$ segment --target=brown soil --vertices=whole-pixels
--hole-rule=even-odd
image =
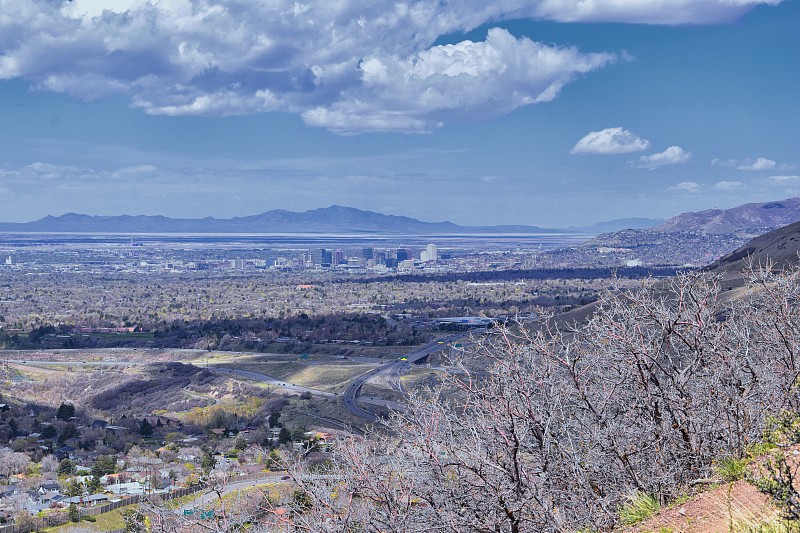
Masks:
[[[708,491],[695,495],[683,504],[662,510],[645,522],[623,529],[623,533],[712,533],[733,532],[738,533],[749,530],[748,526],[753,526],[778,517],[778,511],[767,496],[761,493],[748,482],[743,480],[733,483],[727,483]],[[800,471],[800,445],[795,445],[784,449],[789,465],[795,473],[795,488],[800,490],[800,479],[797,475]],[[750,470],[754,473],[755,466],[751,465]]]
[[[767,496],[758,492],[754,487],[745,481],[738,481],[734,483],[728,483],[709,491],[699,494],[682,504],[659,512],[654,517],[638,525],[624,529],[626,533],[666,532],[673,533],[719,533],[739,530],[745,524],[755,524],[773,517],[777,511],[770,504]]]

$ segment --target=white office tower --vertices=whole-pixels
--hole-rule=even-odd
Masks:
[[[424,261],[438,261],[438,252],[436,244],[428,244],[426,248],[421,255],[421,259]]]

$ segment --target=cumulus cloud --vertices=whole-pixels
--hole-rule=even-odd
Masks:
[[[776,166],[776,162],[767,158],[759,157],[755,161],[746,163],[736,167],[740,170],[752,171],[767,170],[774,168]]]
[[[659,167],[663,166],[679,164],[687,162],[691,157],[691,153],[683,151],[682,147],[676,146],[671,146],[662,152],[653,154],[648,156],[641,156],[636,166],[642,168],[653,170]]]
[[[555,98],[563,86],[579,75],[597,69],[614,60],[611,54],[583,54],[572,48],[552,47],[523,38],[518,39],[503,29],[489,29],[485,42],[465,41],[451,45],[434,46],[409,58],[368,56],[359,63],[362,83],[348,92],[348,97],[329,105],[318,106],[301,113],[307,123],[346,133],[352,130],[409,130],[428,129],[450,122],[462,120],[465,112],[470,112],[470,119],[491,117],[506,113],[521,106],[550,101]]]
[[[736,170],[751,171],[768,170],[776,167],[777,163],[775,161],[762,157],[755,159],[745,159],[741,160],[735,159],[729,159],[725,160],[717,158],[711,160],[711,165],[738,169]],[[782,168],[786,167],[785,164]]]
[[[615,60],[613,53],[591,54],[514,37],[500,28],[491,29],[484,41],[435,46],[437,39],[508,19],[525,18],[567,21],[606,21],[661,24],[709,24],[733,20],[759,3],[774,4],[780,0],[665,0],[661,2],[604,0],[515,0],[443,2],[436,0],[410,0],[390,3],[367,0],[322,0],[257,2],[170,0],[120,0],[112,3],[95,0],[0,0],[0,79],[23,78],[36,88],[61,92],[86,101],[121,94],[147,113],[173,115],[231,115],[275,110],[299,114],[307,123],[344,132],[378,130],[427,131],[447,122],[495,117],[521,106],[553,100],[564,85]]]
[[[677,184],[669,188],[669,190],[681,192],[695,193],[700,192],[701,188],[701,184],[691,181],[685,181]]]
[[[715,183],[714,188],[718,190],[736,190],[742,188],[743,183],[739,181],[727,181],[723,180]]]
[[[571,151],[574,154],[621,154],[642,151],[648,148],[650,143],[631,132],[620,127],[608,128],[599,131],[592,131],[578,141]]]

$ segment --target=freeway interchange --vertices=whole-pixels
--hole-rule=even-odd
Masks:
[[[402,375],[408,372],[412,365],[420,362],[432,354],[449,348],[455,343],[473,334],[485,332],[483,328],[470,331],[462,331],[451,334],[425,345],[399,359],[387,362],[355,378],[341,394],[344,406],[353,414],[369,422],[375,422],[379,417],[361,406],[358,399],[364,384],[374,377],[385,374],[398,392],[405,394],[400,379]],[[339,394],[301,386],[276,377],[253,371],[214,365],[209,369],[214,372],[240,378],[269,383],[287,390],[299,393],[306,393],[328,398],[337,398]],[[37,359],[29,360],[11,359],[12,354],[19,357],[19,351],[3,352],[5,364],[25,365],[29,364],[47,366],[75,365],[82,366],[141,366],[152,364],[152,362],[131,360],[127,358],[119,360],[96,360],[92,357],[88,360],[57,360]],[[202,366],[196,362],[190,362],[196,366]],[[88,351],[83,351],[82,356],[86,356]]]
[[[459,332],[433,342],[413,352],[407,354],[399,360],[388,362],[358,377],[352,381],[343,394],[343,401],[346,408],[355,415],[372,422],[376,421],[378,417],[360,406],[357,400],[364,383],[381,374],[388,373],[396,382],[402,392],[402,388],[399,381],[400,375],[408,370],[412,365],[426,358],[431,354],[450,347],[450,344],[469,336],[471,332]]]

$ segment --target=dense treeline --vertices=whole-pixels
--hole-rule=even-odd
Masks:
[[[395,281],[408,282],[439,283],[461,281],[477,283],[513,281],[520,280],[587,280],[608,279],[614,276],[621,279],[643,279],[651,277],[659,278],[673,276],[684,269],[680,269],[673,267],[643,267],[593,268],[548,268],[446,273],[440,274],[402,274],[388,278]],[[379,278],[365,278],[353,281],[355,283],[373,283],[379,281],[386,281],[387,276]]]
[[[232,319],[184,320],[160,323],[151,332],[113,333],[106,334],[82,333],[78,327],[70,325],[44,325],[34,328],[26,335],[7,335],[0,330],[0,344],[8,348],[81,348],[128,347],[184,348],[263,352],[286,351],[308,351],[312,344],[333,342],[367,344],[383,346],[400,345],[416,345],[428,341],[428,333],[402,322],[390,324],[384,317],[374,314],[309,315],[302,313],[282,318],[256,318],[252,317]]]

